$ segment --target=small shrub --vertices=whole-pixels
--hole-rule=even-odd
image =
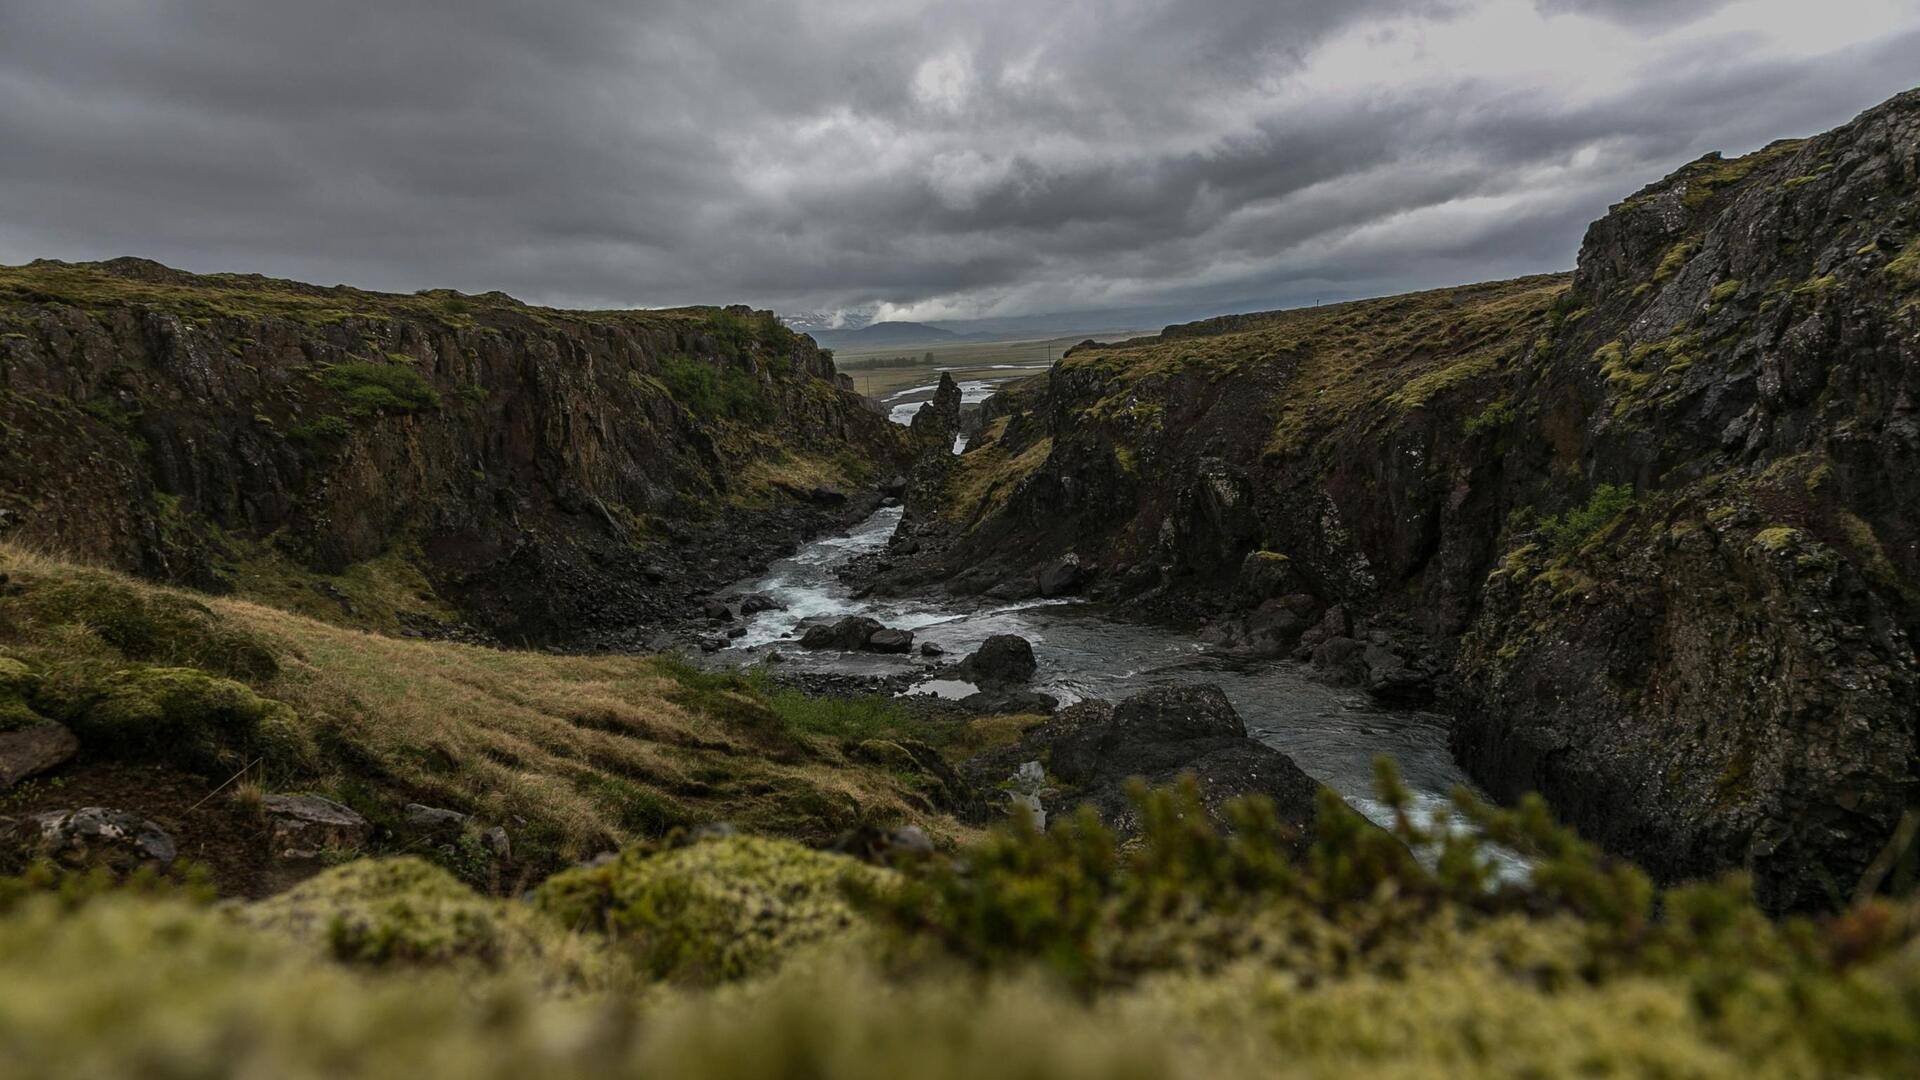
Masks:
[[[1560,516],[1543,519],[1540,526],[1550,546],[1558,553],[1570,552],[1632,505],[1635,497],[1632,487],[1625,485],[1601,484],[1595,488],[1587,503]]]
[[[349,414],[364,417],[382,414],[406,414],[439,407],[438,395],[422,375],[411,365],[350,361],[331,366],[321,380],[324,385],[344,396]]]
[[[698,417],[709,420],[724,418],[747,422],[765,422],[773,417],[773,408],[760,384],[750,373],[730,365],[708,363],[691,357],[668,357],[661,361],[661,378],[672,397]]]
[[[1463,433],[1468,437],[1499,432],[1512,423],[1516,414],[1510,402],[1505,397],[1490,403],[1477,414],[1467,419],[1463,425]]]
[[[729,836],[658,853],[643,846],[630,848],[606,864],[564,871],[539,887],[532,903],[570,928],[600,930],[630,947],[646,972],[658,978],[697,981],[725,981],[770,971],[801,947],[843,937],[864,923],[844,895],[848,881],[873,882],[886,873],[840,855],[811,850],[786,840]]]

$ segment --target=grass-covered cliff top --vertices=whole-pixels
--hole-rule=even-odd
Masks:
[[[970,833],[936,805],[937,784],[889,744],[900,737],[966,738],[965,731],[931,732],[882,701],[818,701],[742,676],[704,673],[670,657],[567,656],[407,639],[338,626],[256,603],[169,589],[14,547],[0,547],[0,666],[0,730],[51,717],[80,735],[82,756],[63,789],[0,794],[0,815],[58,796],[65,805],[109,804],[128,784],[126,768],[155,769],[155,785],[191,776],[202,791],[231,776],[260,791],[316,792],[351,805],[379,825],[390,824],[410,801],[452,809],[513,830],[517,861],[531,872],[680,827],[718,820],[820,843],[853,826],[919,823],[937,838]]]
[[[44,259],[22,266],[0,266],[0,310],[9,305],[61,304],[91,311],[133,306],[162,311],[191,319],[283,319],[316,326],[350,319],[413,319],[456,327],[597,324],[731,335],[791,334],[768,312],[746,314],[715,307],[660,309],[572,310],[530,306],[500,292],[465,294],[443,288],[408,294],[383,293],[339,285],[327,287],[251,274],[193,274],[144,259],[124,258],[94,263],[68,263]]]
[[[1248,379],[1247,387],[1267,387],[1275,409],[1269,450],[1282,454],[1299,453],[1313,435],[1370,409],[1389,416],[1415,409],[1473,378],[1493,374],[1522,356],[1548,327],[1556,303],[1565,293],[1571,277],[1560,273],[1307,308],[1226,317],[1173,327],[1155,338],[1078,350],[1061,361],[1063,371],[1092,373],[1110,381],[1111,391],[1096,411],[1118,416],[1158,408],[1153,385],[1180,374],[1210,379],[1238,376]]]

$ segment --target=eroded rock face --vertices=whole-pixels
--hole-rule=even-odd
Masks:
[[[396,296],[275,281],[200,278],[139,259],[8,269],[0,364],[9,374],[0,420],[13,435],[0,471],[0,522],[6,534],[171,582],[221,588],[213,532],[276,543],[276,552],[323,574],[411,550],[437,594],[481,628],[507,640],[573,640],[682,618],[699,597],[790,547],[796,533],[839,523],[866,505],[840,489],[788,486],[771,507],[735,508],[763,455],[872,461],[883,476],[911,460],[906,434],[838,385],[830,357],[765,313],[739,309],[594,315],[532,309],[504,297]],[[709,376],[752,404],[760,440],[740,441],[697,391]],[[129,282],[161,283],[166,289],[138,291]]]
[[[956,590],[978,591],[1073,553],[1101,572],[1094,594],[1157,617],[1214,623],[1223,646],[1271,653],[1296,632],[1295,655],[1393,702],[1443,695],[1456,709],[1455,756],[1500,796],[1539,789],[1570,823],[1670,879],[1748,867],[1763,901],[1776,910],[1827,906],[1884,844],[1917,790],[1920,605],[1920,106],[1916,90],[1828,134],[1729,161],[1710,155],[1624,201],[1590,229],[1575,273],[1308,310],[1235,316],[1169,329],[1159,339],[1073,348],[1045,381],[994,404],[996,434],[968,453],[948,493],[988,492],[971,506],[908,506],[953,530],[944,562]]]

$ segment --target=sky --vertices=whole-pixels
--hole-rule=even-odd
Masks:
[[[1286,306],[1571,267],[1584,226],[1634,190],[1707,151],[1737,152],[1831,127],[1920,81],[1920,0],[761,0],[10,0],[0,7],[0,263],[139,255],[192,270],[249,272],[386,290],[501,289],[527,301],[588,308],[743,302],[784,312],[950,322],[1062,312],[1227,311]]]

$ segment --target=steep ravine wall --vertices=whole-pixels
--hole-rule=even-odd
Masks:
[[[356,568],[373,564],[398,588],[412,580],[434,595],[421,607],[468,620],[508,640],[573,641],[660,618],[708,578],[718,580],[841,514],[833,489],[849,490],[905,462],[906,440],[837,379],[830,357],[768,315],[743,308],[581,313],[527,307],[499,294],[395,296],[230,275],[193,276],[137,259],[103,264],[0,268],[0,535],[168,580],[216,589],[271,578],[333,594],[351,616]]]
[[[1575,274],[1193,324],[1141,343],[1076,348],[1045,379],[988,406],[992,419],[939,500],[923,501],[905,528],[952,545],[899,577],[1012,596],[1036,590],[1039,572],[1161,617],[1190,620],[1227,647],[1295,654],[1387,696],[1437,695],[1456,709],[1455,752],[1476,778],[1504,798],[1537,789],[1579,827],[1671,879],[1744,866],[1772,908],[1826,907],[1847,894],[1916,795],[1915,715],[1920,714],[1920,416],[1920,91],[1827,134],[1728,160],[1710,155],[1626,200],[1590,229]]]

